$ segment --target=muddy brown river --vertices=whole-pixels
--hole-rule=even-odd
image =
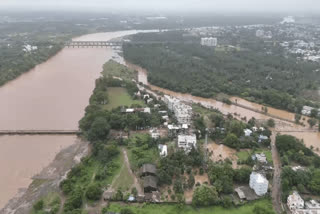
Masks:
[[[78,129],[78,122],[84,114],[84,109],[88,105],[88,101],[94,87],[95,79],[99,77],[103,64],[111,58],[114,52],[111,48],[65,48],[55,56],[14,80],[6,84],[0,88],[0,130],[74,130]],[[32,177],[38,173],[52,161],[57,153],[76,142],[76,136],[70,136],[52,135],[44,136],[0,136],[0,209],[13,197],[18,193],[19,189],[27,188],[32,181]],[[104,41],[130,34],[136,33],[136,31],[123,31],[119,32],[101,33],[87,35],[74,39],[80,41]]]
[[[65,48],[55,56],[0,88],[0,130],[17,130],[21,129],[36,130],[73,130],[78,128],[78,121],[83,115],[94,86],[95,80],[99,76],[102,69],[102,65],[116,54],[111,48]],[[27,188],[32,181],[32,177],[38,173],[52,161],[57,153],[76,142],[76,136],[53,135],[43,136],[0,136],[0,209],[7,203],[9,199],[18,194],[19,189]],[[179,98],[183,100],[202,104],[208,107],[218,108],[224,113],[237,113],[248,118],[267,119],[267,116],[234,105],[230,106],[214,100],[174,92],[150,85],[151,88]],[[80,41],[105,41],[126,35],[137,33],[137,31],[123,31],[119,32],[101,33],[87,35],[74,39]],[[320,138],[318,134],[304,133],[300,137],[306,138],[305,144],[318,147]],[[147,72],[138,68],[139,72],[139,80],[147,84]],[[300,128],[288,123],[284,125],[295,130]],[[288,112],[288,119],[292,116]]]

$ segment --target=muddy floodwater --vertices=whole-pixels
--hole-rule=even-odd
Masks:
[[[0,88],[0,130],[78,130],[78,122],[82,117],[95,84],[95,80],[99,77],[103,64],[113,57],[114,51],[110,48],[103,48],[65,48],[46,62],[39,65],[33,69],[14,80],[9,82]],[[76,136],[64,136],[58,135],[38,136],[40,135],[26,136],[0,136],[0,209],[22,188],[27,188],[32,181],[31,178],[38,173],[52,161],[58,152],[76,142]],[[74,39],[80,41],[104,41],[130,34],[136,33],[138,31],[123,31],[119,32],[101,33],[87,35]]]
[[[18,189],[25,188],[32,182],[32,176],[38,173],[52,161],[57,153],[63,149],[71,145],[75,142],[75,136],[55,136],[0,136],[0,167],[1,171],[0,182],[0,207],[4,206],[7,201],[16,195]]]

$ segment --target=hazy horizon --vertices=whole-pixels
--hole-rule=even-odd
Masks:
[[[0,0],[0,10],[10,10],[31,11],[48,10],[57,11],[61,10],[95,12],[103,12],[108,10],[108,12],[117,11],[139,11],[162,12],[195,12],[199,11],[206,12],[233,12],[237,13],[254,12],[262,12],[269,13],[267,12],[295,13],[313,13],[320,12],[320,1],[316,2],[313,0],[256,0],[223,0],[225,1],[217,0],[160,0],[124,0],[120,1],[108,0]]]

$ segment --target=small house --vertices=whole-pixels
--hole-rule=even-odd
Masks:
[[[157,171],[156,168],[156,166],[152,164],[145,164],[141,167],[140,171],[141,169],[141,176],[148,176],[150,175],[155,176]]]
[[[192,147],[196,148],[197,138],[196,140],[196,135],[178,135],[178,147],[183,149],[186,152],[190,152],[192,148]]]
[[[160,134],[156,129],[152,129],[150,130],[150,134],[152,138],[152,139],[156,139],[160,138]]]
[[[241,188],[239,187],[235,189],[235,191],[238,195],[238,197],[242,200],[246,200],[246,198],[245,194]]]
[[[261,142],[269,139],[268,137],[263,135],[259,135],[259,137],[258,142],[261,143]]]
[[[268,189],[268,185],[269,183],[267,179],[261,174],[256,172],[252,172],[250,176],[250,180],[249,184],[250,188],[252,188],[258,196],[262,196],[267,193]]]
[[[114,194],[114,192],[112,191],[105,191],[103,194],[103,199],[106,201],[112,200],[112,198]]]
[[[158,147],[160,151],[160,156],[162,157],[166,157],[168,153],[167,149],[167,145],[165,145],[159,144]]]
[[[157,190],[157,178],[154,176],[146,176],[144,177],[143,178],[143,185],[144,191],[145,193],[149,193]]]
[[[250,129],[245,129],[244,132],[245,136],[247,136],[247,137],[251,136],[252,132]]]

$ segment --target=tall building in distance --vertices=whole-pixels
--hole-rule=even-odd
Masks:
[[[217,38],[211,37],[204,37],[206,38],[201,38],[201,45],[204,46],[214,47],[217,46]]]

